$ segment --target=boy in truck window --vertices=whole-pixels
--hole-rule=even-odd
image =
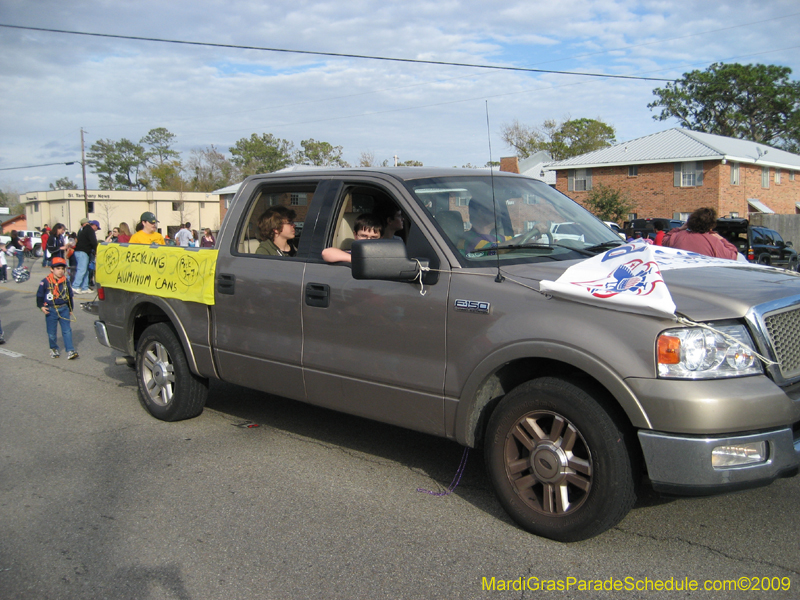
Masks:
[[[292,257],[296,255],[296,247],[293,240],[296,236],[294,220],[297,212],[282,205],[278,205],[270,208],[262,214],[258,221],[259,236],[262,241],[256,250],[256,254],[276,256],[285,256]]]
[[[501,242],[510,240],[511,236],[498,235],[495,229],[495,214],[491,207],[488,207],[472,199],[468,206],[469,216],[472,227],[464,234],[463,238],[458,245],[458,249],[466,254],[482,250],[488,250],[493,246]]]
[[[380,239],[382,235],[381,220],[373,214],[361,214],[356,220],[354,224],[354,240],[359,240]],[[350,252],[333,247],[323,249],[322,256],[325,261],[330,263],[343,262],[351,263],[351,257]]]

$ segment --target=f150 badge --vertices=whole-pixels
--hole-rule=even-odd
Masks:
[[[483,301],[466,300],[462,299],[456,299],[454,303],[454,307],[456,311],[479,313],[488,314],[490,310],[490,303]]]

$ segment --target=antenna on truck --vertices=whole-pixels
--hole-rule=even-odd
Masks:
[[[497,238],[498,227],[497,214],[497,208],[495,198],[495,191],[493,175],[492,155],[491,144],[491,137],[489,121],[488,100],[486,100],[486,110],[487,132],[489,155],[490,178],[492,194],[492,203],[494,219],[495,233],[495,237]],[[499,242],[496,238],[495,247],[495,252],[497,267],[497,274],[495,280],[498,283],[502,283],[506,278],[501,274],[499,250],[498,251]]]

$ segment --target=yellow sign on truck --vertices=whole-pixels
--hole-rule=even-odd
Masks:
[[[213,249],[191,249],[183,247],[116,244],[103,243],[98,246],[96,274],[97,283],[105,287],[114,288],[157,296],[214,305],[214,279],[218,251]]]

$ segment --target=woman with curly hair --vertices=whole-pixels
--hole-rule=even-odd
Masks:
[[[685,250],[714,257],[736,260],[738,253],[737,248],[718,234],[712,231],[716,226],[717,214],[714,208],[704,207],[696,210],[690,215],[686,223],[679,228],[674,228],[664,235],[663,246]]]

